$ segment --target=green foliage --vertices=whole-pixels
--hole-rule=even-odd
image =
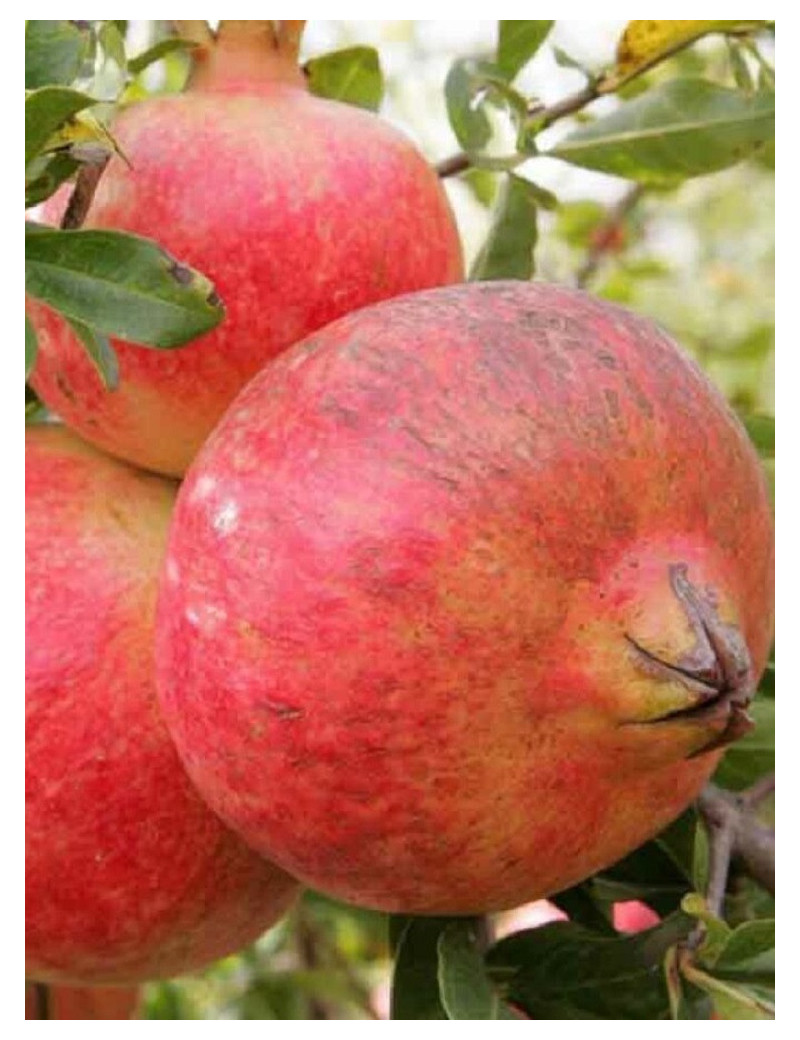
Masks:
[[[478,942],[480,922],[474,922],[469,919],[459,919],[450,922],[440,934],[437,942],[438,960],[438,979],[441,1002],[450,1020],[476,1020],[513,1019],[517,1017],[503,1002],[488,976]]]
[[[150,240],[114,231],[85,230],[67,232],[26,224],[26,292],[76,321],[125,340],[155,347],[174,347],[213,328],[223,317],[222,306],[209,280],[181,264]]]
[[[621,106],[618,110],[572,132],[547,153],[577,165],[655,185],[670,185],[687,178],[720,170],[754,153],[774,136],[774,94],[764,92],[752,95],[722,87],[700,79],[671,80]]]
[[[516,933],[500,941],[486,954],[489,970],[511,1002],[522,1008],[533,1019],[561,1018],[664,1018],[668,1016],[669,1002],[662,967],[664,955],[676,943],[687,938],[693,926],[691,919],[679,911],[653,929],[632,936],[614,937],[601,936],[573,922],[558,922]]]
[[[534,251],[537,240],[537,205],[538,197],[535,185],[513,173],[505,174],[496,199],[491,230],[470,271],[470,280],[477,281],[504,278],[530,279],[534,268]]]
[[[78,78],[91,48],[91,34],[86,30],[78,27],[71,21],[31,20],[26,22],[25,37],[25,86],[28,91],[51,85],[68,85]]]
[[[548,35],[553,25],[553,21],[498,21],[498,38],[496,64],[499,69],[509,81],[533,58]]]
[[[377,51],[373,48],[360,46],[329,53],[306,62],[305,69],[311,91],[320,96],[344,102],[374,111],[379,110],[384,94],[384,82]]]

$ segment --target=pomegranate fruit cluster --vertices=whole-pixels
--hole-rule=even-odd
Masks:
[[[89,222],[150,235],[213,278],[229,309],[220,329],[170,355],[120,343],[121,388],[106,392],[62,319],[40,306],[33,313],[41,345],[32,383],[66,427],[28,429],[26,459],[27,974],[36,979],[120,984],[192,970],[251,941],[284,913],[302,884],[366,906],[412,914],[472,914],[504,909],[559,891],[617,859],[658,831],[688,804],[715,768],[726,744],[741,734],[772,635],[773,523],[758,460],[734,414],[693,363],[653,323],[581,293],[530,282],[455,284],[463,275],[456,228],[437,178],[408,142],[373,116],[310,96],[291,61],[256,62],[239,34],[221,35],[188,93],[131,107],[115,129],[132,166],[111,163]]]

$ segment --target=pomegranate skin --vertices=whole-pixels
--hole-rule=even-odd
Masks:
[[[268,360],[311,332],[352,310],[398,294],[459,281],[463,276],[461,245],[448,201],[435,173],[405,136],[369,112],[310,95],[293,81],[222,78],[218,76],[181,95],[143,101],[120,114],[113,131],[132,166],[115,157],[102,177],[85,226],[123,230],[155,239],[177,258],[210,277],[227,309],[218,328],[175,351],[149,350],[111,339],[120,361],[120,386],[107,392],[71,329],[56,313],[32,300],[27,306],[39,339],[39,352],[30,383],[48,406],[87,440],[115,455],[161,473],[181,475],[235,394]],[[63,194],[45,204],[45,220],[56,223],[64,206]],[[270,57],[266,54],[262,75],[270,71]]]
[[[179,752],[203,797],[249,842],[309,884],[344,900],[409,913],[481,913],[521,905],[567,887],[614,861],[660,830],[691,801],[743,725],[743,708],[765,663],[772,631],[773,527],[759,462],[734,414],[696,366],[651,322],[586,295],[542,284],[499,282],[438,289],[392,300],[347,316],[276,359],[243,390],[196,460],[179,492],[159,594],[156,659],[160,700]]]
[[[286,911],[298,890],[297,882],[250,850],[209,811],[189,783],[161,718],[155,694],[152,641],[157,575],[176,489],[173,482],[149,475],[101,454],[60,427],[39,427],[26,430],[26,976],[41,981],[87,985],[132,983],[192,971],[253,941]]]

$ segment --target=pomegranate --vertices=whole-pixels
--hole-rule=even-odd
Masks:
[[[160,715],[155,695],[152,640],[157,577],[176,488],[169,482],[102,455],[60,427],[36,427],[26,431],[26,976],[37,980],[84,984],[133,982],[192,971],[253,941],[286,910],[299,888],[292,879],[244,845],[205,806],[187,779]]]
[[[269,359],[313,331],[355,308],[401,293],[458,281],[463,274],[460,242],[447,199],[436,175],[407,137],[368,111],[310,95],[296,61],[297,31],[288,40],[274,35],[271,22],[222,22],[215,47],[199,48],[194,78],[184,94],[140,101],[120,114],[113,131],[131,165],[114,157],[102,178],[85,226],[123,230],[154,238],[173,255],[209,276],[226,305],[226,317],[216,329],[175,352],[146,349],[112,339],[120,364],[120,386],[108,392],[69,326],[54,312],[31,300],[28,308],[41,344],[30,383],[48,406],[90,442],[118,456],[164,474],[181,475],[235,394]],[[64,198],[52,198],[45,207],[45,220],[57,220]]]
[[[385,302],[344,317],[275,360],[244,389],[202,450],[180,490],[168,543],[157,614],[157,676],[165,717],[192,779],[212,807],[251,844],[309,884],[342,899],[402,913],[464,914],[500,910],[545,897],[612,863],[661,829],[689,803],[719,761],[723,747],[749,727],[746,708],[766,660],[772,630],[773,542],[771,514],[758,459],[733,412],[690,359],[650,321],[584,294],[543,284],[495,282],[436,289]]]

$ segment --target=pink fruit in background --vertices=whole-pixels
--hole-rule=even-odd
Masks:
[[[244,389],[205,446],[180,489],[161,585],[156,636],[159,693],[171,731],[192,778],[211,806],[251,843],[307,883],[342,899],[390,910],[421,913],[476,913],[516,906],[567,887],[616,860],[653,835],[686,806],[716,766],[723,747],[749,726],[745,710],[765,662],[772,632],[773,533],[760,463],[735,415],[695,365],[653,323],[587,295],[542,284],[499,282],[465,285],[409,295],[350,314],[274,360]]]
[[[635,933],[653,927],[659,923],[661,917],[645,903],[637,900],[616,902],[613,906],[613,926],[620,933]]]
[[[226,307],[226,317],[216,329],[177,351],[151,350],[112,340],[120,362],[120,387],[107,392],[75,336],[59,315],[32,301],[28,307],[39,337],[39,352],[31,383],[47,405],[89,441],[118,456],[160,472],[180,476],[234,395],[266,361],[303,337],[353,309],[401,293],[458,281],[463,273],[460,242],[446,196],[434,171],[405,136],[369,111],[310,95],[291,49],[276,49],[265,22],[222,22],[217,46],[197,52],[196,72],[187,93],[149,99],[122,111],[112,129],[132,166],[114,157],[101,180],[85,227],[118,229],[154,238],[179,260],[199,269],[212,280]],[[62,197],[46,204],[45,219],[56,221],[64,204]]]
[[[155,696],[152,647],[156,581],[176,489],[175,483],[146,474],[96,452],[60,427],[39,427],[26,430],[26,976],[37,980],[85,983],[121,983],[190,972],[253,941],[286,910],[298,890],[293,880],[245,846],[204,805],[187,779],[161,718]]]

